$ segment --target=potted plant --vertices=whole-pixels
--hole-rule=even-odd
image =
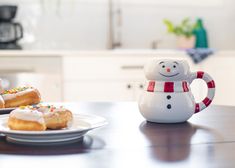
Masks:
[[[189,18],[184,18],[181,23],[177,25],[174,25],[170,20],[164,19],[163,21],[167,28],[168,33],[171,33],[176,35],[177,37],[178,48],[183,49],[185,49],[194,48],[195,44],[195,40],[194,31],[196,27],[196,23],[191,23]]]

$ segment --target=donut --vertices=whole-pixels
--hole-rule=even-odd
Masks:
[[[35,104],[37,104],[41,101],[41,97],[39,91],[36,89],[32,87],[19,87],[12,89],[3,91],[1,95],[5,103],[4,107],[7,108],[9,108],[23,106]]]
[[[33,106],[22,106],[12,111],[9,116],[8,123],[8,127],[13,130],[37,131],[43,131],[47,129],[62,129],[68,127],[72,120],[72,112],[62,107],[57,108],[57,107],[52,106],[48,105],[48,106],[39,105],[35,105]]]
[[[1,95],[0,97],[0,108],[5,108],[5,103]],[[3,92],[2,79],[0,79],[0,93],[2,93]]]
[[[62,106],[58,108],[54,106],[41,106],[39,105],[38,111],[42,112],[44,113],[44,117],[47,128],[48,129],[60,129],[68,127],[68,126],[72,120],[72,112],[67,109],[63,108]]]
[[[2,96],[0,96],[0,109],[3,108],[5,108],[5,101],[4,101]]]
[[[27,108],[17,108],[10,113],[7,124],[10,129],[12,130],[16,130],[35,131],[42,131],[46,130],[46,126],[45,121],[43,117],[43,113],[40,112],[36,110],[34,110]]]

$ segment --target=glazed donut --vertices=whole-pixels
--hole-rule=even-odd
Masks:
[[[42,131],[46,130],[46,126],[45,121],[41,112],[27,108],[17,108],[10,113],[8,121],[8,127],[12,130],[17,130],[34,131]]]
[[[5,101],[4,101],[2,96],[0,96],[0,108],[5,108]]]
[[[39,103],[41,99],[40,94],[38,90],[32,87],[17,87],[19,88],[10,89],[12,90],[7,90],[3,91],[2,96],[3,99],[5,103],[5,108],[9,108],[23,106],[35,104],[37,104]]]
[[[35,106],[22,106],[12,111],[9,116],[8,123],[8,127],[13,130],[17,130],[36,131],[43,131],[47,129],[60,129],[68,127],[68,126],[72,120],[72,112],[62,107],[57,108],[53,106],[51,106],[33,105]]]
[[[47,129],[60,129],[68,127],[68,126],[72,120],[72,115],[71,111],[68,110],[62,107],[57,108],[54,106],[40,106],[39,104],[39,108],[37,110],[44,113],[44,117]]]
[[[1,95],[0,97],[0,108],[5,108],[5,103]],[[2,79],[0,77],[0,93],[2,93],[3,92]]]

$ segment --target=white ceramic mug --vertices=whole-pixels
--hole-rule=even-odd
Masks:
[[[207,73],[200,71],[191,73],[187,62],[182,60],[163,60],[153,59],[145,68],[145,75],[148,80],[146,84],[145,89],[141,95],[138,103],[140,112],[146,120],[153,122],[162,123],[176,123],[183,122],[189,119],[192,115],[201,111],[210,105],[214,97],[215,93],[215,83],[213,79]],[[194,97],[191,92],[190,85],[194,79],[200,79],[204,80],[207,84],[208,90],[207,96],[200,102],[196,104]]]

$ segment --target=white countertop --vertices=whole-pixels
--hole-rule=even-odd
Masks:
[[[115,50],[45,50],[0,50],[0,56],[85,56],[83,55],[92,56],[98,56],[100,55],[105,56],[126,55],[132,56],[130,55],[136,56],[145,54],[146,55],[157,55],[161,54],[172,55],[185,55],[186,53],[185,51],[181,50],[164,50],[160,49],[154,50],[148,50],[142,49],[144,50],[132,49],[117,49]],[[216,55],[235,56],[235,50],[221,50],[223,51],[219,51],[215,52]]]
[[[149,55],[156,54],[185,54],[185,52],[180,50],[139,50],[121,49],[118,49],[114,50],[0,50],[0,56],[24,56],[55,56],[78,55],[117,55],[121,54],[136,55],[141,54],[139,55],[146,54],[151,54]]]

